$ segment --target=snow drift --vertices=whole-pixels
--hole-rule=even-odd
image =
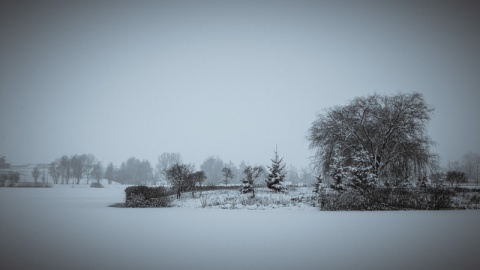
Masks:
[[[45,189],[21,188],[0,188],[0,259],[3,269],[339,269],[477,269],[480,259],[477,253],[480,236],[478,232],[480,221],[480,211],[409,211],[387,212],[337,212],[274,210],[251,211],[244,209],[231,210],[192,208],[168,208],[132,209],[107,207],[124,200],[124,186],[114,185],[101,189],[57,186]]]

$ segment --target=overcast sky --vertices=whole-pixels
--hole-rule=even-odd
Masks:
[[[387,94],[416,91],[423,93],[427,102],[436,109],[429,125],[429,135],[440,144],[433,151],[440,154],[442,162],[459,159],[469,151],[480,153],[480,9],[471,2],[454,1],[450,3],[407,1],[179,1],[32,1],[2,2],[0,7],[0,154],[12,163],[47,163],[63,155],[92,153],[106,164],[110,161],[117,165],[132,156],[148,160],[154,165],[162,152],[179,152],[185,161],[200,165],[207,156],[217,156],[226,161],[268,165],[276,145],[285,162],[298,167],[308,166],[312,152],[308,149],[307,132],[317,113],[329,107],[345,104],[355,97],[374,93]]]

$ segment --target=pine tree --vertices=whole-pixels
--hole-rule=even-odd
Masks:
[[[358,188],[362,190],[373,188],[377,186],[377,176],[372,172],[373,168],[370,164],[371,157],[369,156],[368,151],[360,150],[354,153],[353,160],[353,164],[347,168],[350,173],[351,177],[350,186],[354,188]]]
[[[268,166],[269,172],[267,177],[269,178],[264,181],[267,183],[267,187],[270,189],[274,190],[276,192],[280,192],[285,190],[286,189],[283,183],[286,173],[284,172],[285,166],[285,164],[282,165],[283,158],[279,158],[277,147],[276,148],[274,152],[274,158],[270,160],[272,161],[272,167]]]
[[[332,158],[333,160],[332,164],[330,165],[330,169],[328,173],[334,180],[334,183],[330,185],[330,189],[331,188],[338,191],[342,191],[346,190],[346,187],[342,181],[345,177],[347,174],[344,169],[343,162],[344,164],[344,158],[340,156],[337,155]]]

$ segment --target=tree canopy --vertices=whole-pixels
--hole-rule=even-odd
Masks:
[[[415,175],[424,175],[428,167],[436,165],[437,155],[430,153],[430,146],[435,144],[427,134],[427,124],[434,109],[427,104],[421,93],[400,93],[392,96],[376,94],[355,98],[346,105],[329,108],[325,112],[318,114],[318,118],[313,122],[307,137],[310,142],[310,148],[316,150],[316,162],[326,173],[330,170],[335,158],[342,158],[346,166],[354,164],[359,151],[364,155],[369,166],[370,172],[380,177],[406,178]]]

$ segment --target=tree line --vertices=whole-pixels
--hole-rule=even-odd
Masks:
[[[148,160],[141,160],[132,156],[118,166],[116,166],[111,162],[104,168],[101,162],[97,160],[95,156],[91,154],[73,155],[70,156],[64,155],[51,162],[48,167],[49,174],[53,180],[53,184],[79,184],[81,179],[86,179],[87,185],[93,179],[100,181],[99,179],[107,179],[109,184],[114,181],[123,184],[148,185],[165,185],[170,184],[167,174],[168,169],[177,164],[184,164],[180,153],[162,153],[158,158],[154,168]],[[244,170],[249,166],[243,160],[238,166],[231,162],[224,162],[220,157],[208,156],[200,166],[200,170],[205,174],[205,180],[202,184],[209,185],[222,185],[241,184]],[[312,183],[315,173],[311,167],[302,168],[299,172],[294,166],[289,166],[286,170],[287,178],[293,183]],[[32,176],[35,180],[40,177],[40,169],[36,168],[32,172]],[[266,170],[264,166],[258,165],[262,168],[260,177],[266,178]],[[185,164],[191,171],[196,166],[192,164]]]

